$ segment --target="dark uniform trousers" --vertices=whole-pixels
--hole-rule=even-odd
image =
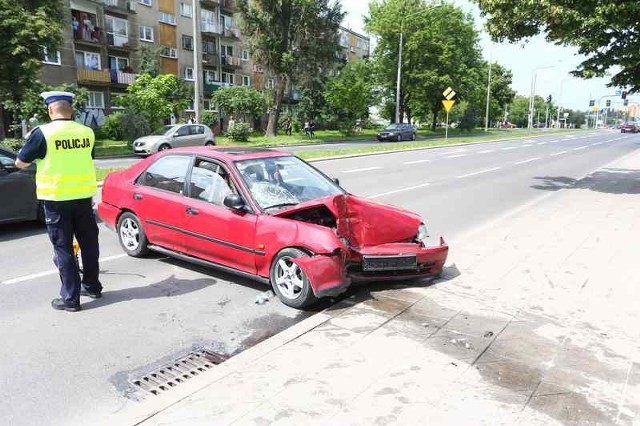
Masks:
[[[54,260],[59,271],[62,284],[61,286],[60,295],[66,304],[75,304],[79,302],[81,283],[89,292],[96,293],[102,292],[102,286],[99,280],[99,266],[98,262],[99,254],[98,229],[92,206],[92,198],[86,198],[77,200],[61,201],[55,201],[45,200],[43,203],[48,234],[54,248]],[[81,281],[73,249],[73,240],[74,234],[80,246],[83,268],[83,276]]]

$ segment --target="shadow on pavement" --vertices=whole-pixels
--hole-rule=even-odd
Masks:
[[[12,223],[0,225],[0,242],[4,242],[16,240],[37,235],[46,234],[47,232],[45,225],[35,221]]]
[[[542,183],[530,186],[535,189],[550,191],[557,191],[563,189],[587,189],[599,192],[613,194],[640,194],[640,170],[612,168],[607,168],[591,174],[584,178],[579,180],[564,176],[555,176],[534,177]]]

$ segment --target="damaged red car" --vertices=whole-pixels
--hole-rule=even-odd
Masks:
[[[242,275],[270,284],[283,303],[296,308],[311,306],[321,297],[339,295],[353,282],[407,279],[434,276],[441,273],[448,253],[448,247],[442,238],[433,246],[427,244],[427,230],[419,215],[402,209],[364,199],[348,193],[334,181],[308,163],[289,153],[269,149],[221,147],[194,147],[166,151],[148,158],[123,171],[110,173],[104,181],[98,212],[101,219],[117,233],[122,249],[131,256],[140,257],[153,250],[187,261]]]

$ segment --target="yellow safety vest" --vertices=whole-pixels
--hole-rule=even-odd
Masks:
[[[37,169],[36,174],[36,191],[38,200],[46,200],[61,201],[88,198],[93,196],[97,191],[97,185],[94,165],[91,155],[95,140],[93,129],[71,120],[57,120],[40,127],[46,141],[47,148],[45,158],[36,160]]]

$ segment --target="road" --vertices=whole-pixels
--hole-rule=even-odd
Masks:
[[[128,396],[130,380],[202,346],[231,356],[314,313],[292,310],[273,299],[263,304],[254,304],[256,296],[267,289],[262,285],[159,256],[139,260],[124,256],[113,233],[100,224],[102,281],[105,287],[104,298],[97,300],[81,299],[85,310],[80,313],[54,312],[47,304],[57,293],[59,282],[51,261],[51,249],[44,231],[33,223],[0,227],[0,266],[3,272],[0,282],[0,333],[3,337],[0,362],[0,424],[22,425],[51,424],[89,424],[134,403]],[[457,244],[463,244],[465,233],[480,230],[481,226],[554,191],[572,184],[584,175],[640,147],[638,135],[599,131],[566,135],[556,134],[537,138],[455,147],[384,154],[314,162],[324,173],[339,178],[346,190],[422,213],[433,238],[443,234],[454,250]]]

